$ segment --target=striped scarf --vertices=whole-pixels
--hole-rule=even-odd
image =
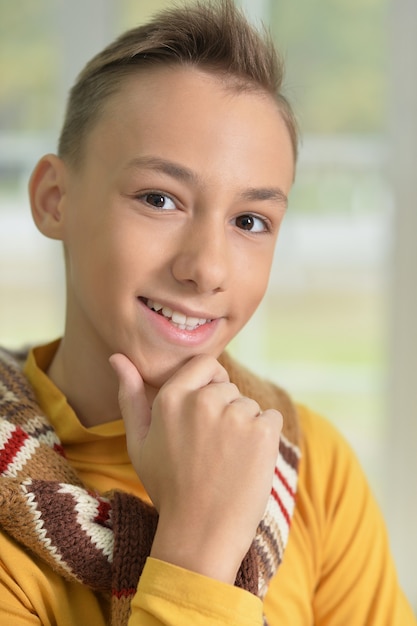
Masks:
[[[42,559],[67,580],[79,582],[111,598],[109,622],[112,626],[127,626],[130,610],[130,601],[134,594],[152,544],[159,516],[154,508],[128,493],[116,491],[101,495],[87,490],[65,457],[64,449],[48,420],[39,407],[32,389],[22,372],[23,355],[16,356],[0,349],[0,526],[24,547]],[[274,406],[284,414],[284,425],[271,493],[264,516],[259,525],[255,539],[240,568],[235,584],[263,598],[270,580],[281,563],[288,536],[294,507],[299,457],[298,440],[298,422],[294,406],[288,396],[275,386],[259,379],[240,366],[227,355],[222,355],[221,361],[241,393],[258,401],[262,409]]]

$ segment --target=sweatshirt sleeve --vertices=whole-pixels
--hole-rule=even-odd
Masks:
[[[303,626],[307,623],[313,623],[317,626],[336,626],[348,624],[366,626],[417,626],[417,621],[409,604],[400,587],[383,518],[360,465],[350,446],[330,423],[301,406],[300,413],[302,423],[303,441],[296,509],[284,562],[271,584],[265,603],[265,611],[269,624],[289,623],[293,626]]]
[[[415,626],[417,623],[399,585],[384,520],[358,461],[350,448],[338,434],[330,432],[333,447],[321,459],[329,481],[323,481],[321,538],[323,548],[318,583],[313,606],[317,624],[360,624],[386,626]]]
[[[132,601],[131,607],[132,611],[128,626],[230,626],[238,624],[242,626],[262,626],[262,602],[251,593],[156,559],[148,558],[139,583],[137,592]]]

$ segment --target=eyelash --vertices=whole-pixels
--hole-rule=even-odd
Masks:
[[[272,229],[270,221],[266,218],[253,213],[247,212],[249,213],[243,213],[234,218],[235,222],[240,219],[244,218],[248,218],[254,221],[258,220],[263,224],[264,230],[260,231],[254,231],[250,229],[241,228],[242,231],[260,235],[261,234],[270,233]],[[173,203],[176,208],[177,202],[169,195],[163,192],[152,190],[140,195],[135,196],[137,199],[145,203],[153,208],[162,212],[164,211],[173,210],[172,208],[166,209],[163,207],[156,206],[151,204],[147,200],[149,196],[154,196],[162,198],[167,199]]]

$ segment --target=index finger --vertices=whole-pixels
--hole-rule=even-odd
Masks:
[[[193,357],[180,368],[173,375],[161,388],[161,390],[173,384],[180,387],[186,391],[192,391],[206,386],[212,383],[226,383],[230,382],[227,370],[212,356],[202,354]]]

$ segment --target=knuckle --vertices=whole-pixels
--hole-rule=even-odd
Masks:
[[[252,399],[248,399],[248,404],[251,411],[255,416],[260,415],[261,411],[261,409],[259,405],[256,401]]]
[[[178,395],[175,391],[175,385],[169,383],[169,382],[164,385],[159,392],[154,402],[154,408],[160,409],[162,413],[168,412],[168,413],[172,412],[176,408],[178,401]]]
[[[261,413],[261,418],[255,421],[259,428],[260,436],[270,441],[274,442],[279,441],[282,425],[282,415],[277,411],[273,409],[269,409]]]
[[[241,404],[236,402],[232,402],[232,403],[225,405],[223,409],[223,417],[228,420],[229,425],[234,420],[239,422],[242,415],[242,408]]]
[[[217,395],[216,390],[211,384],[198,390],[194,395],[194,403],[197,411],[207,413],[211,413],[216,405],[216,397]]]
[[[229,383],[228,383],[231,392],[237,396],[235,397],[240,397],[240,392],[236,384],[231,382]]]

